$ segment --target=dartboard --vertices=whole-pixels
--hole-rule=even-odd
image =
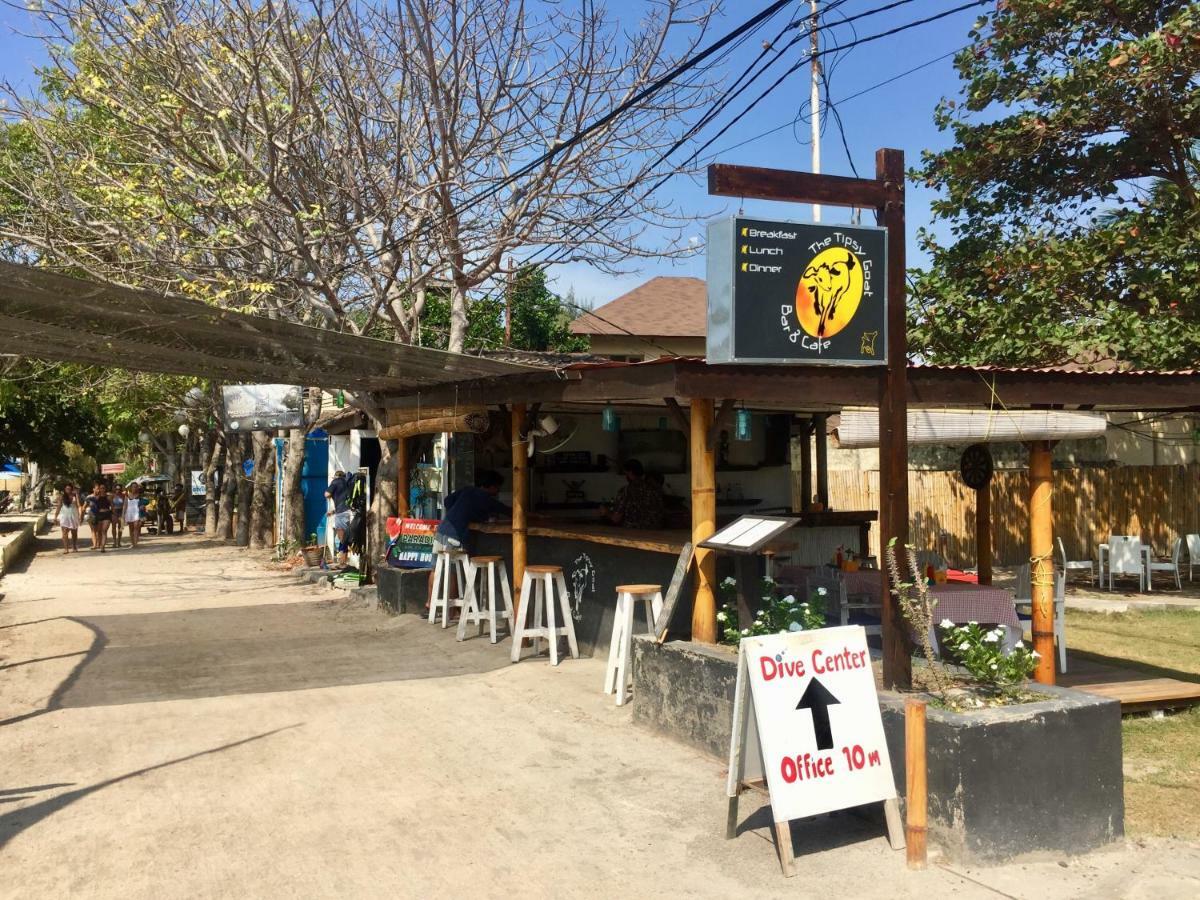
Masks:
[[[965,484],[970,488],[977,491],[987,486],[991,479],[993,472],[993,462],[990,452],[984,444],[974,444],[967,447],[962,454],[960,464],[960,474]]]

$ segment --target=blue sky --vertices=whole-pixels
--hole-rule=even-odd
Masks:
[[[865,178],[874,175],[874,151],[881,146],[903,149],[909,167],[918,163],[922,149],[943,149],[949,141],[932,125],[933,108],[941,96],[956,96],[960,84],[949,57],[859,97],[839,102],[884,80],[965,46],[972,24],[986,5],[849,50],[830,76],[832,98],[840,112],[855,165]],[[810,161],[807,120],[726,152],[719,152],[791,121],[808,95],[808,67],[797,72],[711,148],[721,162],[808,170]],[[573,288],[579,300],[603,304],[656,274],[704,276],[703,253],[682,261],[657,263],[640,260],[625,274],[615,277],[578,264],[557,268],[553,281],[562,293]],[[739,202],[707,196],[705,185],[677,176],[661,189],[697,219],[693,236],[702,239],[708,219],[738,212],[770,218],[809,220],[810,207],[758,201]],[[0,9],[0,77],[20,85],[34,84],[33,68],[43,59],[39,43],[21,35],[32,28],[24,12],[4,4]],[[960,5],[963,0],[918,0],[854,23],[860,39]],[[916,228],[929,223],[930,190],[908,183],[909,265],[921,263],[914,241]],[[822,171],[834,174],[853,174],[836,129],[831,121],[822,140]],[[731,81],[759,51],[762,39],[776,34],[790,12],[786,10],[730,58],[728,71]],[[712,34],[721,34],[770,4],[765,0],[728,3]],[[609,7],[625,21],[633,21],[646,4],[640,0],[611,0]],[[838,11],[848,16],[884,5],[884,0],[846,0]],[[842,25],[826,31],[824,46],[842,45],[853,39],[850,29]],[[777,76],[770,73],[729,108],[731,116]],[[849,222],[849,210],[823,209],[824,222]],[[703,142],[719,127],[719,123],[699,137]],[[787,66],[781,61],[771,72],[782,73]],[[791,51],[799,59],[800,44]],[[807,10],[807,1],[794,7]]]

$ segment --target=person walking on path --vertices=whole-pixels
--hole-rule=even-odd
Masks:
[[[125,488],[119,484],[115,486],[111,502],[113,511],[111,527],[112,543],[113,548],[120,548],[124,525],[124,507],[127,501]]]
[[[172,508],[174,513],[174,519],[180,533],[186,533],[187,523],[187,511],[188,495],[182,483],[176,483],[171,499]]]
[[[73,483],[67,482],[63,487],[55,512],[55,517],[61,529],[64,553],[78,552],[77,541],[79,524],[81,520],[80,499]]]
[[[88,522],[92,532],[92,549],[99,549],[102,553],[106,551],[106,539],[112,516],[112,503],[107,492],[107,486],[102,482],[97,482],[88,500]]]
[[[122,511],[124,522],[128,526],[130,543],[130,549],[138,547],[142,522],[141,495],[141,484],[135,483],[130,486],[126,502]]]

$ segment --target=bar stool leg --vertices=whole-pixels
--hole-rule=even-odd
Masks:
[[[618,666],[618,661],[623,639],[624,612],[626,604],[632,600],[626,592],[619,592],[616,609],[614,614],[613,627],[604,684],[604,694],[612,694],[616,689]]]
[[[531,630],[533,637],[533,644],[535,656],[540,655],[541,649],[541,641],[544,634],[544,582],[541,576],[536,576],[532,583],[534,598],[534,618]]]
[[[460,642],[465,640],[466,634],[466,627],[471,616],[477,613],[477,607],[474,592],[470,591],[464,598],[456,631],[456,640]],[[471,576],[471,581],[474,581],[475,573],[473,572]]]
[[[510,636],[514,633],[515,626],[512,597],[506,565],[502,559],[498,564],[498,574],[502,596],[505,608],[503,616],[507,621],[507,628]],[[496,638],[493,634],[493,642],[496,642]]]
[[[625,702],[627,687],[627,670],[628,660],[631,653],[631,644],[634,602],[631,597],[629,602],[624,606],[621,642],[619,654],[619,668],[617,678],[617,695],[616,706],[622,706]]]
[[[511,663],[515,663],[519,661],[529,618],[533,598],[531,594],[532,586],[530,573],[526,572],[523,577],[521,592],[523,599],[519,614],[521,618],[516,623],[513,635],[513,644],[510,654]]]
[[[485,589],[483,593],[487,603],[487,622],[491,643],[496,643],[496,594],[494,586],[495,582],[495,564],[489,561],[484,572]],[[481,634],[484,624],[481,620],[480,625]]]
[[[572,612],[564,575],[560,572],[555,575],[559,590],[559,596],[569,649],[573,659],[578,659],[578,648],[574,629]]]
[[[544,590],[548,597],[546,606],[547,624],[546,630],[549,641],[549,651],[550,661],[553,666],[557,666],[559,662],[558,653],[559,634],[556,623],[555,602],[555,587],[551,575],[548,573],[543,576],[541,580],[544,585]]]
[[[429,608],[428,621],[431,625],[436,622],[436,613],[441,583],[444,574],[445,564],[445,554],[438,553],[435,560],[433,584],[429,602]]]
[[[650,631],[652,636],[657,636],[659,631],[658,626],[659,620],[662,613],[663,601],[663,597],[661,591],[655,593],[651,603],[651,607],[653,612],[653,624]]]

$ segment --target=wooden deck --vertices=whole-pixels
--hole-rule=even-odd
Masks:
[[[1122,713],[1181,708],[1200,703],[1200,682],[1165,676],[1148,671],[1122,667],[1068,651],[1068,673],[1057,678],[1059,685],[1119,700]]]

